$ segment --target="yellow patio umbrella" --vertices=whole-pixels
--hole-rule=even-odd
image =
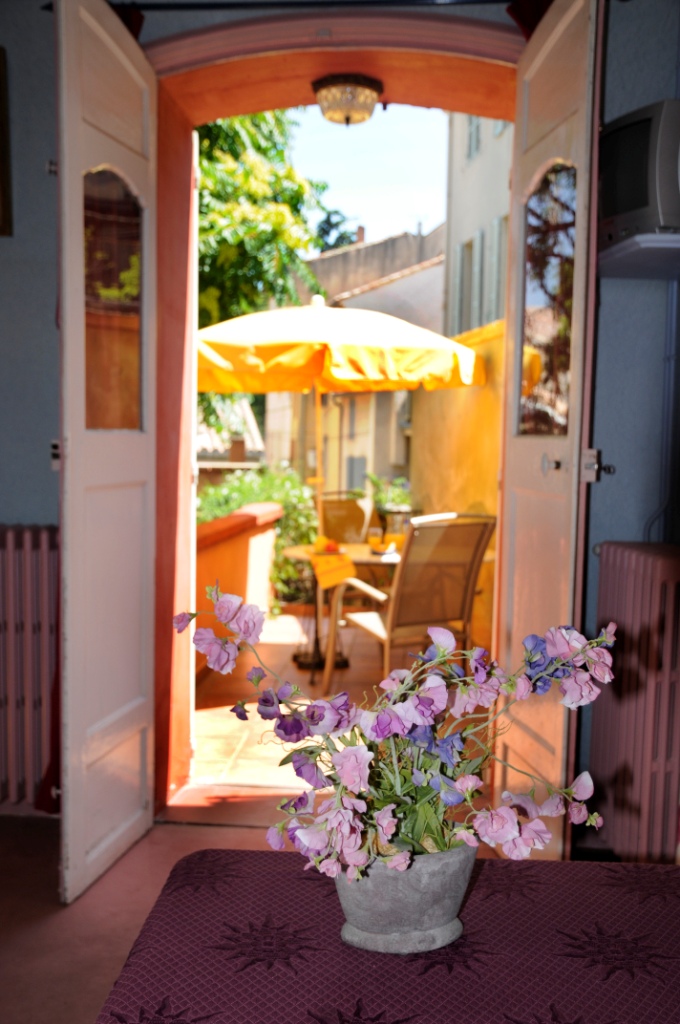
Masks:
[[[485,383],[485,365],[473,350],[453,340],[390,315],[370,310],[327,307],[321,296],[314,296],[309,306],[279,308],[234,318],[198,331],[198,390],[224,393],[315,392],[318,459],[321,452],[320,396],[324,393],[336,393],[411,390],[421,386],[428,390]],[[316,476],[319,510],[322,478]]]

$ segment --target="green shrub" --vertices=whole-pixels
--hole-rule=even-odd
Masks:
[[[313,601],[314,579],[311,567],[286,559],[282,552],[284,548],[292,545],[312,543],[317,535],[317,519],[313,489],[302,482],[298,474],[291,468],[273,469],[263,467],[251,470],[239,470],[225,474],[222,484],[207,486],[201,490],[198,501],[197,522],[204,523],[225,516],[247,504],[265,501],[278,502],[283,508],[283,516],[276,524],[275,554],[270,578],[275,592],[274,611],[280,611],[280,602],[291,601],[306,603]]]

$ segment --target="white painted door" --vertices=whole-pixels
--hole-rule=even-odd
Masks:
[[[501,664],[515,667],[521,655],[521,641],[529,633],[541,633],[550,626],[573,622],[579,456],[582,418],[588,267],[590,177],[597,0],[555,0],[525,48],[518,69],[517,108],[511,194],[507,370],[497,631],[497,649]],[[501,738],[499,754],[520,768],[557,783],[563,778],[567,746],[567,713],[557,706],[559,692],[515,706],[513,728]],[[497,790],[527,791],[530,781],[501,767],[496,779]],[[545,853],[560,856],[561,834]]]
[[[62,408],[62,674],[63,696],[62,845],[62,899],[72,901],[152,825],[153,690],[155,475],[155,235],[156,85],[154,75],[137,44],[104,0],[59,0],[57,5],[59,44]]]

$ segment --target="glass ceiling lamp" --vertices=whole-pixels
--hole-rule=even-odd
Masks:
[[[333,122],[348,125],[365,122],[371,117],[373,110],[383,91],[383,83],[379,80],[358,74],[337,74],[320,78],[311,84],[324,117]]]

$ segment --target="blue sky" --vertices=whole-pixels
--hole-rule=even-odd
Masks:
[[[445,220],[447,116],[443,111],[392,104],[386,111],[377,106],[369,122],[349,127],[327,122],[316,105],[293,113],[300,126],[295,130],[292,153],[294,168],[306,177],[327,182],[330,186],[324,198],[327,206],[340,209],[349,219],[348,227],[365,226],[367,241],[374,241],[406,231],[416,233],[419,221],[425,234]]]

